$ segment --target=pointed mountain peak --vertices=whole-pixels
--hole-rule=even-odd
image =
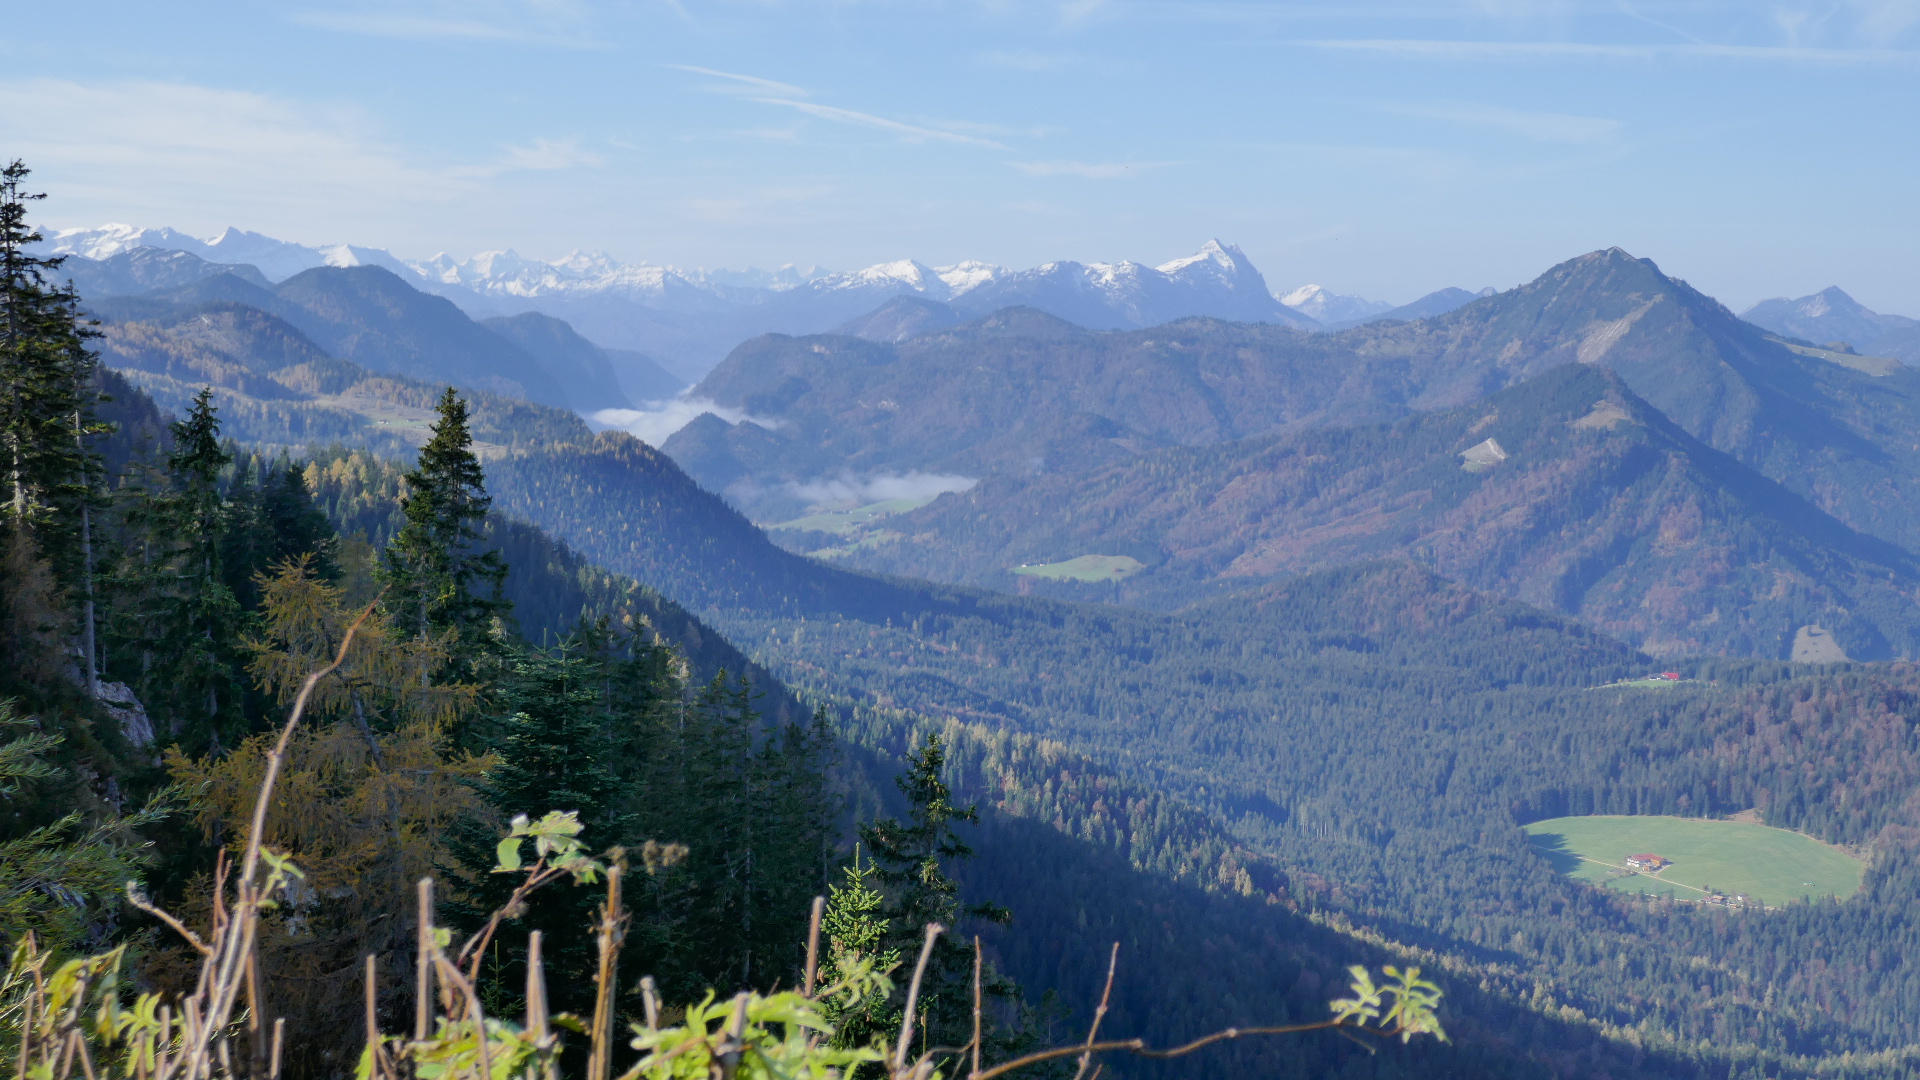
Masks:
[[[1814,318],[1825,315],[1869,315],[1874,314],[1837,286],[1830,286],[1820,292],[1795,302],[1800,314]]]
[[[1563,295],[1587,293],[1603,293],[1623,296],[1637,294],[1643,297],[1691,292],[1681,284],[1663,274],[1652,260],[1637,258],[1617,246],[1588,253],[1556,265],[1517,291],[1537,294],[1542,291]]]
[[[1155,267],[1159,272],[1172,275],[1199,264],[1210,264],[1235,273],[1257,273],[1240,249],[1235,245],[1224,244],[1216,238],[1207,240],[1195,254],[1168,262]]]

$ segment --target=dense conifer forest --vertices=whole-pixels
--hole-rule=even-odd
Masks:
[[[80,991],[187,1001],[202,976],[198,952],[155,912],[197,925],[251,901],[218,899],[255,841],[299,871],[259,916],[251,1010],[287,1019],[286,1074],[339,1077],[389,1051],[416,1066],[477,1020],[415,991],[416,959],[474,936],[469,1000],[528,1069],[543,1068],[535,1016],[620,1018],[619,1071],[678,1038],[696,1076],[746,1045],[860,1075],[906,1077],[909,1049],[954,1077],[972,1045],[991,1063],[1085,1037],[1117,942],[1103,1032],[1169,1046],[1239,1024],[1340,1024],[1348,1030],[1238,1039],[1163,1063],[1116,1057],[1099,1066],[1120,1076],[1887,1077],[1911,1075],[1920,1043],[1919,668],[1904,662],[1817,665],[1722,657],[1651,658],[1578,617],[1451,581],[1398,546],[1349,550],[1342,565],[1189,595],[1175,611],[1082,603],[859,573],[786,552],[657,449],[508,395],[378,375],[321,350],[385,283],[369,278],[332,300],[323,274],[257,303],[152,298],[94,326],[52,260],[32,254],[25,169],[6,172],[4,371],[0,672],[0,932],[16,958],[4,1001],[8,1058],[34,1049],[29,968],[110,956],[118,975]],[[1712,907],[1601,890],[1560,875],[1519,827],[1545,818],[1596,813],[1724,817],[1743,812],[1844,848],[1867,862],[1861,893],[1767,909]],[[1444,1044],[1416,1008],[1408,1039],[1361,1037],[1340,1006],[1351,969],[1421,968],[1441,994]],[[1809,538],[1898,577],[1900,552],[1829,517],[1807,517],[1739,540],[1749,552]],[[1516,387],[1501,409],[1523,445],[1527,394],[1586,409],[1614,384],[1577,368]],[[1735,466],[1650,413],[1627,440],[1657,437],[1693,471]],[[348,390],[406,408],[404,437],[335,408]],[[1356,445],[1457,420],[1438,413],[1341,436]],[[1230,443],[1153,459],[1209,469],[1245,448]],[[575,1052],[608,1037],[579,1030],[557,1071],[610,1080]],[[1431,327],[1475,371],[1475,341],[1458,319]],[[449,1034],[368,1044],[368,1028],[420,1031],[431,1015]],[[309,674],[338,661],[302,698],[305,721],[275,741]],[[874,1061],[866,1040],[897,1034],[902,1058]],[[1541,413],[1540,440],[1565,439],[1568,415]],[[254,833],[254,797],[271,774],[276,798]],[[810,901],[819,895],[824,938],[809,953]],[[1661,667],[1681,677],[1656,687],[1628,682]],[[348,315],[295,329],[316,306]],[[414,882],[437,879],[423,919]],[[1371,330],[1382,350],[1413,330]]]

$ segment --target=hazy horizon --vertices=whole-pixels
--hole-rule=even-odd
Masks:
[[[595,249],[625,261],[714,268],[795,264],[850,270],[907,257],[935,266],[975,259],[1021,269],[1051,260],[1168,262],[1213,237],[1241,246],[1278,293],[1306,283],[1398,303],[1446,286],[1508,288],[1582,252],[1619,245],[1735,307],[1837,285],[1876,310],[1920,316],[1920,272],[1907,254],[1917,212],[1900,187],[1914,167],[1912,81],[1920,60],[1920,4],[1909,0],[1794,5],[1567,3],[1353,4],[583,4],[536,2],[204,6],[188,13],[125,3],[19,12],[0,51],[0,156],[25,158],[50,198],[36,217],[57,229],[120,222],[210,236],[230,225],[297,242],[385,247],[408,259],[509,248],[536,259]]]

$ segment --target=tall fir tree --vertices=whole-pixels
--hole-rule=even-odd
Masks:
[[[510,608],[501,595],[507,569],[497,549],[481,549],[481,527],[491,503],[485,489],[483,468],[473,451],[467,404],[448,386],[437,405],[439,418],[413,469],[405,475],[407,494],[403,501],[404,525],[385,548],[382,577],[389,590],[385,604],[396,624],[423,638],[451,631],[456,637],[451,676],[468,679],[493,639],[491,622]]]
[[[625,791],[610,762],[612,748],[592,713],[595,690],[590,662],[570,647],[553,651],[514,646],[505,659],[503,676],[494,688],[504,716],[498,723],[497,760],[477,788],[494,821],[473,820],[459,830],[451,846],[468,886],[451,907],[456,921],[475,928],[505,902],[519,883],[516,877],[493,874],[497,825],[522,814],[537,820],[550,810],[574,811],[585,827],[581,837],[593,851],[606,851],[628,839],[632,830]],[[532,895],[517,916],[522,929],[543,931],[553,1007],[562,1011],[590,1012],[594,992],[590,982],[596,955],[591,930],[599,897],[591,890],[555,885]],[[524,938],[502,942],[490,955],[486,970],[488,992],[497,1007],[525,985]]]
[[[161,473],[125,490],[121,517],[126,548],[110,583],[115,602],[108,626],[108,674],[132,685],[156,722],[164,739],[199,753],[231,746],[249,730],[243,641],[249,625],[229,581],[224,557],[233,516],[223,488],[223,474],[233,457],[220,441],[220,423],[210,388],[195,396],[187,417],[170,425],[171,444]]]
[[[86,344],[95,334],[79,310],[76,292],[55,280],[64,258],[35,255],[30,247],[42,239],[27,220],[31,204],[43,197],[23,189],[30,170],[17,159],[0,170],[0,519],[6,523],[0,567],[0,598],[5,600],[0,632],[20,671],[48,673],[64,669],[71,653],[84,652],[80,666],[91,687],[91,619],[76,623],[92,593],[90,520],[99,468],[89,442],[103,430],[94,419],[96,359]]]
[[[988,903],[964,905],[947,865],[973,856],[974,851],[954,830],[958,823],[978,823],[977,808],[956,806],[943,775],[947,751],[939,735],[933,734],[907,758],[907,769],[895,782],[908,802],[907,820],[883,819],[861,828],[861,837],[872,853],[878,881],[885,887],[888,901],[881,910],[887,924],[886,948],[912,961],[918,956],[930,922],[945,927],[930,955],[915,1016],[916,1038],[929,1046],[963,1046],[971,1040],[973,953],[958,925],[964,918],[1006,923],[1012,916],[1007,909]],[[1029,1017],[1017,983],[989,970],[982,989],[1000,1005],[1012,1007],[1014,1026],[998,1024],[985,1037],[988,1056],[1032,1041],[1023,1028]],[[902,980],[895,997],[903,999],[905,984]]]

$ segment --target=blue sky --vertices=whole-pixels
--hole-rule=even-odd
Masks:
[[[1415,0],[1406,3],[900,2],[433,0],[255,3],[63,3],[13,10],[0,49],[0,154],[26,157],[50,198],[44,219],[60,227],[124,221],[209,235],[230,224],[308,243],[364,243],[412,257],[510,247],[543,258],[580,248],[687,266],[818,264],[841,270],[906,256],[937,265],[971,258],[1022,267],[1053,259],[1166,261],[1213,237],[1240,244],[1280,290],[1310,281],[1398,303],[1444,285],[1507,287],[1581,251],[1618,244],[1735,305],[1839,284],[1876,309],[1919,315],[1920,0],[1640,3]]]

